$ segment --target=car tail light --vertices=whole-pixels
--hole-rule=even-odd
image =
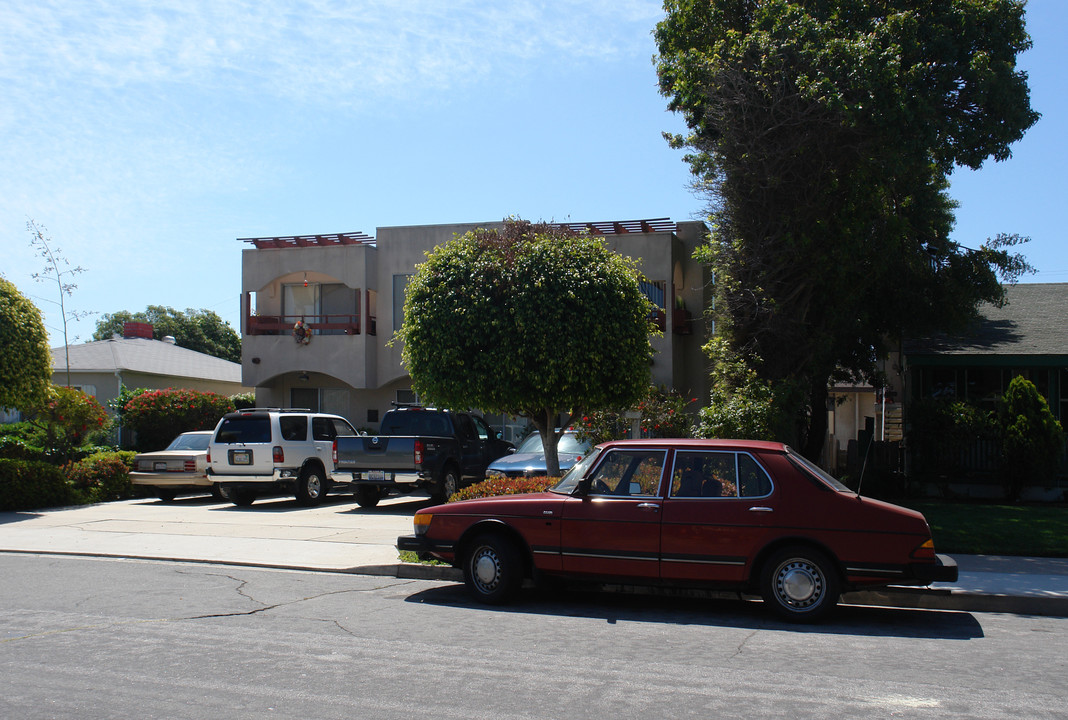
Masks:
[[[279,464],[284,463],[284,454],[283,450],[281,446],[274,446],[272,449],[273,461],[275,464]]]
[[[910,554],[913,559],[927,560],[925,559],[935,559],[935,551],[933,539],[929,538],[919,546]]]
[[[332,461],[336,467],[338,459],[337,440],[335,439],[332,444]]]
[[[206,462],[209,466],[211,464],[211,460],[210,447],[209,447],[206,454]]]
[[[184,472],[191,473],[196,471],[196,464],[195,460],[189,459],[184,461]]]
[[[420,465],[423,463],[424,449],[424,443],[420,440],[415,440],[414,445],[414,461],[416,465]]]

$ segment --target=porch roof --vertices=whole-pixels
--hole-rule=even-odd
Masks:
[[[1007,304],[999,308],[986,304],[980,308],[980,317],[966,332],[957,336],[939,335],[904,342],[904,354],[914,362],[937,357],[954,357],[961,361],[985,356],[995,360],[1030,358],[1052,359],[1057,356],[1068,364],[1068,283],[1035,283],[1006,286]]]

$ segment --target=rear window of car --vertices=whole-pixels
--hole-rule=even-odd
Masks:
[[[271,434],[270,419],[268,415],[240,415],[242,416],[225,417],[216,434],[215,441],[219,443],[271,443]]]
[[[450,436],[454,433],[449,418],[445,413],[414,411],[395,411],[389,413],[384,417],[380,434],[387,435],[442,436]]]
[[[183,434],[174,439],[166,449],[169,450],[206,450],[211,438],[210,434],[201,434]]]

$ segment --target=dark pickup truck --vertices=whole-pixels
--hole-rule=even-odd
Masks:
[[[484,479],[487,464],[515,449],[513,445],[502,440],[481,417],[472,414],[418,407],[400,407],[386,413],[382,419],[380,435],[338,436],[333,447],[334,476],[351,475],[356,501],[362,507],[373,507],[391,491],[407,493],[420,488],[442,503],[463,486]]]

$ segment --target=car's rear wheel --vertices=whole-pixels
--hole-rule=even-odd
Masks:
[[[501,604],[509,600],[520,588],[523,578],[523,565],[520,552],[514,542],[498,533],[480,535],[473,540],[463,562],[463,571],[465,583],[468,589],[478,601],[489,604]]]
[[[215,500],[223,500],[225,499],[219,485],[213,484],[211,488],[210,493],[211,497]]]
[[[355,488],[354,493],[355,501],[360,507],[367,508],[371,508],[376,507],[385,493],[380,487],[365,485],[360,485]]]
[[[443,503],[447,502],[452,495],[459,491],[459,485],[460,481],[458,472],[453,466],[445,468],[434,489],[433,498],[437,501]]]
[[[314,506],[320,504],[327,491],[327,482],[322,471],[312,466],[305,466],[302,470],[298,479],[296,494],[297,501],[304,506]]]
[[[794,622],[809,622],[822,619],[836,607],[840,593],[840,580],[835,566],[824,553],[813,548],[799,546],[785,548],[771,555],[764,564],[761,577],[761,595],[770,609],[781,617]]]

